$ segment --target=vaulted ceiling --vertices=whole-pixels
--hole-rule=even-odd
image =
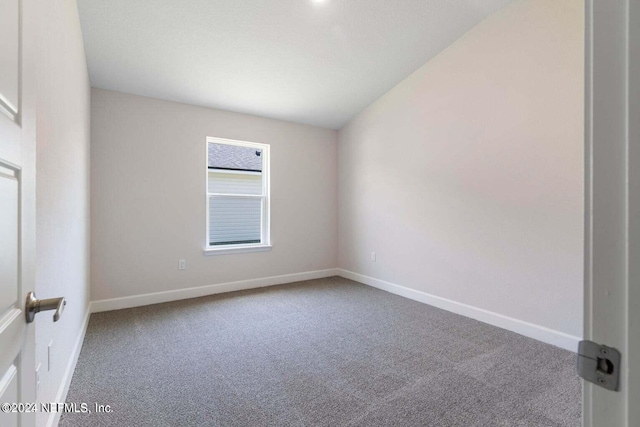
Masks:
[[[92,86],[140,95],[338,129],[391,88],[440,52],[482,20],[512,0],[78,0],[89,71]]]

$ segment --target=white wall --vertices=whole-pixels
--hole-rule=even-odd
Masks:
[[[579,0],[521,0],[513,3],[487,19],[368,108],[339,132],[339,264],[341,268],[575,336],[582,335],[583,265],[583,2]],[[377,262],[370,261],[370,252],[377,251]]]
[[[336,131],[97,89],[93,89],[91,107],[92,167],[91,198],[91,300],[100,300],[288,274],[334,268],[337,264],[337,137]],[[268,252],[210,256],[202,255],[206,239],[206,136],[226,138],[271,144],[271,232],[273,249]],[[186,258],[187,270],[178,270],[178,258]]]
[[[53,312],[45,312],[38,315],[36,322],[36,364],[41,363],[41,384],[38,401],[52,402],[58,401],[61,388],[64,384],[66,371],[79,335],[83,327],[89,300],[89,182],[90,90],[76,0],[62,0],[53,2],[40,2],[37,104],[37,203],[37,252],[36,293],[39,298],[66,296],[68,303],[61,319],[54,324],[52,320]],[[47,372],[47,345],[52,341],[52,369]],[[37,413],[37,425],[45,425],[50,414]]]

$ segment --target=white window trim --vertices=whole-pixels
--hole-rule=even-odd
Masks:
[[[270,145],[266,144],[213,137],[207,137],[205,146],[206,150],[205,161],[206,159],[205,172],[205,190],[206,230],[204,252],[205,255],[216,255],[268,251],[272,248],[270,236]],[[209,169],[208,164],[209,143],[217,143],[262,149],[262,195],[241,195],[213,193],[208,192]],[[209,201],[210,196],[224,196],[258,198],[262,198],[261,243],[257,244],[214,246],[210,245],[210,228]]]
[[[252,245],[249,244],[245,245],[229,245],[218,248],[210,248],[204,249],[203,253],[208,256],[219,255],[231,254],[238,253],[245,253],[258,252],[269,251],[272,249],[272,245],[268,245],[258,244]]]

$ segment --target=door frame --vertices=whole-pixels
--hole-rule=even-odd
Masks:
[[[632,302],[640,303],[640,114],[640,0],[585,0],[585,256],[584,338],[618,349],[622,355],[620,391],[613,392],[584,381],[583,390],[583,427],[615,426],[634,427],[640,425],[640,405],[631,403],[631,396],[639,396],[640,376],[632,368],[640,365],[640,323],[637,309]]]

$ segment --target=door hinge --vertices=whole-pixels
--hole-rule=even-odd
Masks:
[[[587,381],[591,382],[604,388],[614,391],[618,391],[621,355],[619,351],[614,348],[609,347],[585,340],[580,342],[578,351],[577,364],[578,375]]]

